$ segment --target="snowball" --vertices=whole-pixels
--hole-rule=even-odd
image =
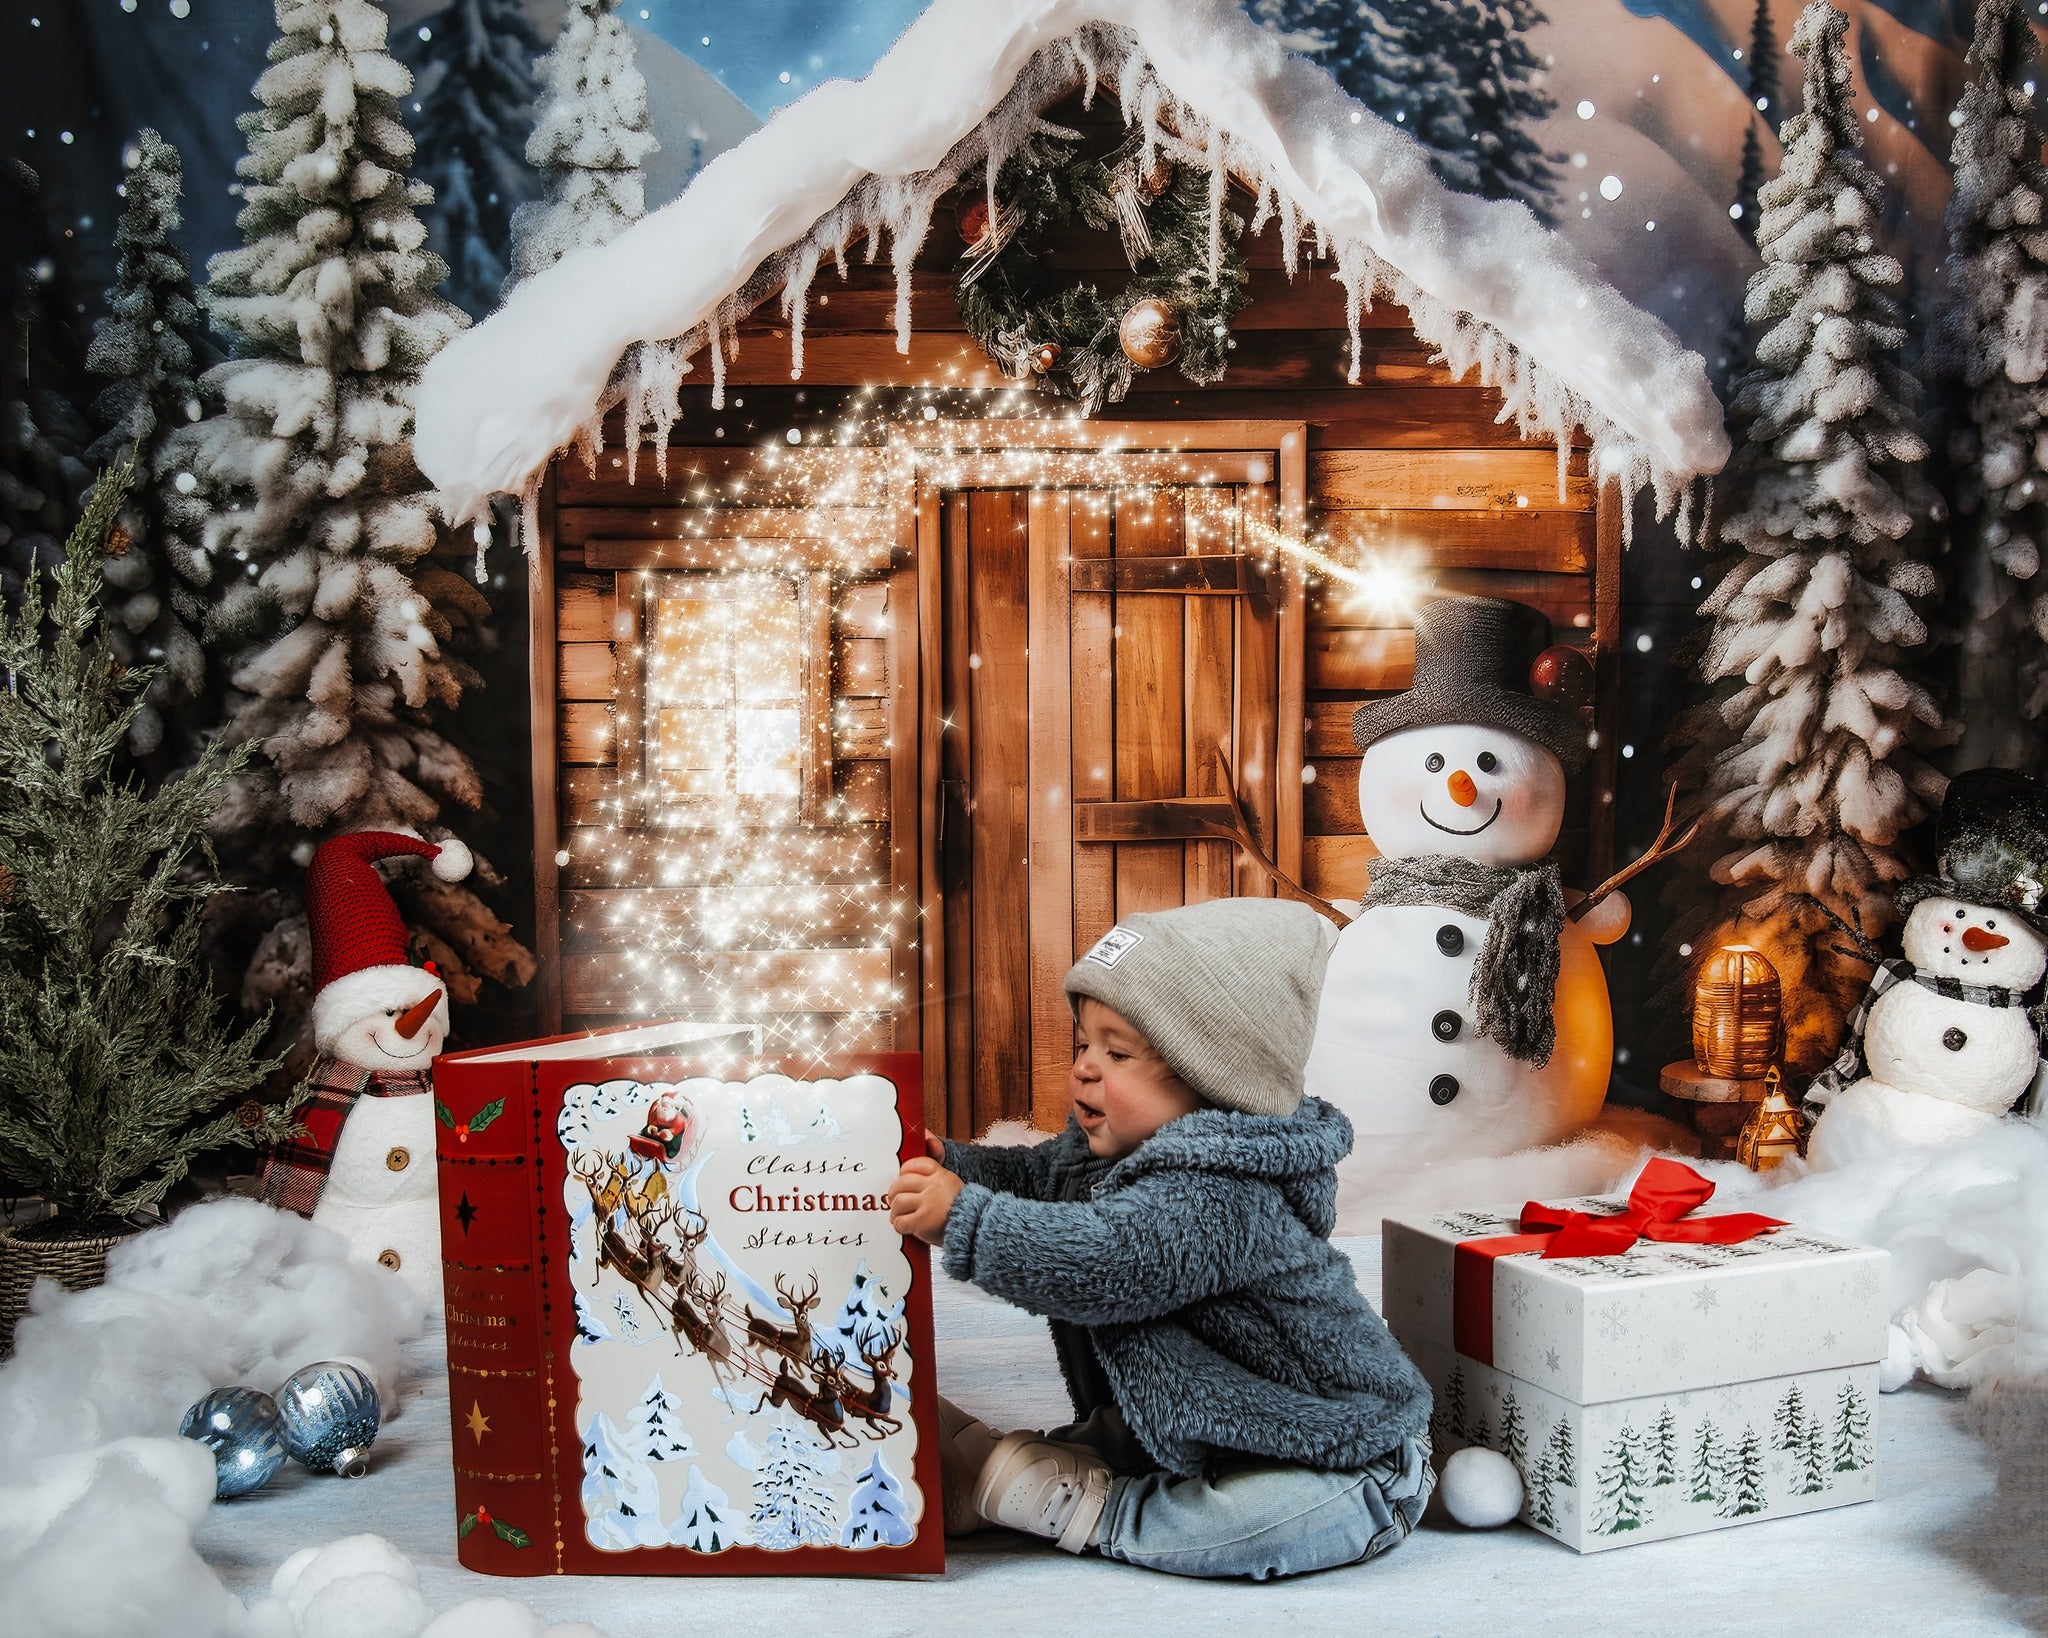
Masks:
[[[1439,1481],[1439,1492],[1450,1515],[1460,1524],[1473,1529],[1495,1528],[1515,1520],[1524,1502],[1524,1487],[1518,1470],[1506,1456],[1476,1445],[1455,1452],[1445,1461]]]

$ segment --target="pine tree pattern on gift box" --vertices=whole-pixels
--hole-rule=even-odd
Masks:
[[[1823,1492],[1832,1482],[1820,1418],[1812,1418],[1806,1422],[1799,1452],[1797,1494],[1809,1495]]]
[[[1702,1420],[1695,1447],[1695,1454],[1688,1485],[1690,1502],[1719,1506],[1721,1491],[1722,1455],[1717,1427],[1710,1416]]]
[[[1527,1453],[1526,1427],[1521,1406],[1511,1387],[1505,1393],[1500,1406],[1500,1452],[1520,1470],[1524,1467]]]
[[[1790,1387],[1774,1413],[1777,1448],[1796,1451],[1804,1444],[1807,1415],[1804,1400],[1798,1384],[1794,1383]]]
[[[1844,1383],[1838,1394],[1833,1455],[1835,1472],[1855,1472],[1870,1463],[1870,1421],[1868,1404],[1854,1383]]]
[[[1646,1467],[1640,1433],[1626,1421],[1606,1452],[1595,1477],[1599,1497],[1598,1534],[1611,1535],[1642,1528],[1650,1519],[1645,1490]]]
[[[1677,1482],[1677,1429],[1675,1417],[1670,1404],[1662,1405],[1650,1435],[1651,1486],[1656,1487],[1670,1486]]]

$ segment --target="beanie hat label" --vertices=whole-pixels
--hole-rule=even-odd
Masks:
[[[1119,924],[1102,936],[1082,959],[1113,969],[1131,949],[1143,941],[1144,935]]]

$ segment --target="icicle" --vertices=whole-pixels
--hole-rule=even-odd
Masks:
[[[1258,181],[1258,191],[1254,212],[1248,226],[1249,235],[1255,238],[1274,214],[1274,191],[1270,175],[1262,168]],[[1290,278],[1293,271],[1288,268]]]
[[[713,377],[711,404],[714,409],[723,409],[725,402],[725,358],[717,336],[717,318],[715,313],[703,328],[707,336],[711,356]]]
[[[1347,330],[1350,352],[1346,383],[1356,385],[1360,381],[1362,365],[1362,340],[1363,282],[1368,275],[1364,264],[1367,253],[1361,245],[1347,244],[1339,256],[1336,277],[1344,287]]]
[[[781,310],[790,323],[791,367],[792,378],[800,377],[803,369],[805,319],[809,289],[818,269],[820,257],[818,247],[814,241],[805,241],[787,274],[782,293]]]

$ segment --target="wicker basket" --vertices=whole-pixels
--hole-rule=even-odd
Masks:
[[[72,1291],[86,1290],[103,1282],[108,1251],[139,1230],[122,1229],[111,1232],[81,1233],[55,1218],[0,1230],[0,1359],[11,1357],[15,1324],[27,1312],[29,1292],[36,1279],[47,1276]]]

